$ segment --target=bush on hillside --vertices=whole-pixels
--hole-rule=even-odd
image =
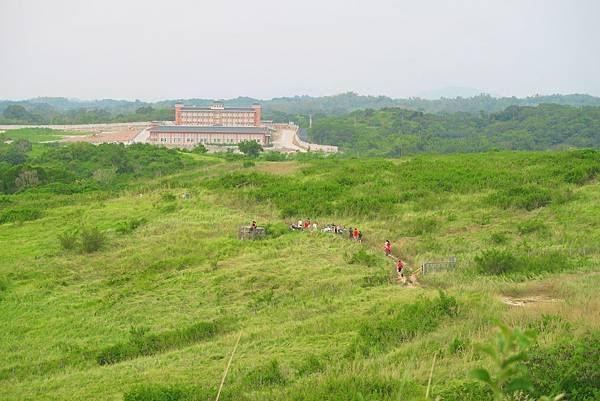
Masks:
[[[132,232],[142,225],[146,223],[146,219],[142,218],[133,218],[125,221],[118,222],[117,225],[116,231],[121,234],[128,234]]]
[[[479,273],[489,275],[521,274],[529,277],[543,273],[557,272],[569,269],[573,263],[569,258],[562,254],[557,252],[535,255],[515,255],[508,250],[490,249],[483,252],[476,256],[474,260]]]
[[[378,264],[379,260],[376,255],[369,251],[365,251],[364,249],[360,249],[360,250],[356,252],[351,255],[345,254],[344,256],[348,264],[356,264],[365,266],[370,267],[376,266]]]
[[[279,385],[283,385],[287,383],[287,380],[280,367],[279,363],[275,358],[266,364],[257,367],[247,373],[243,380],[244,384],[249,388],[254,389],[259,389],[263,387]]]
[[[509,240],[509,239],[506,234],[499,232],[495,233],[493,233],[490,237],[491,242],[495,243],[496,244],[506,244]]]
[[[317,356],[312,354],[308,354],[296,366],[297,374],[302,377],[303,376],[307,376],[316,373],[320,373],[326,369],[325,362]]]
[[[198,144],[192,149],[192,153],[201,154],[203,154],[207,153],[208,149],[202,144]]]
[[[62,233],[58,235],[58,238],[61,248],[65,250],[72,250],[78,247],[79,241],[79,234],[77,230],[70,230]]]
[[[458,312],[458,303],[456,299],[440,290],[438,298],[432,299],[421,297],[411,304],[397,305],[397,310],[393,311],[389,317],[381,318],[377,317],[362,324],[356,337],[353,341],[350,350],[351,355],[360,354],[364,356],[384,351],[407,341],[411,340],[420,334],[426,334],[436,329],[444,318],[455,316]]]
[[[80,242],[81,248],[84,253],[91,253],[95,252],[99,250],[104,246],[106,242],[106,238],[105,234],[96,227],[90,228],[85,228],[81,230],[80,235]]]
[[[128,342],[118,343],[103,349],[99,353],[96,358],[97,363],[101,365],[112,364],[137,357],[151,355],[181,346],[201,341],[215,336],[221,328],[216,322],[200,322],[186,328],[155,334],[148,334],[146,329],[134,329],[130,331],[130,338]]]
[[[265,237],[268,238],[276,238],[281,236],[289,232],[290,230],[288,226],[286,224],[278,222],[274,222],[276,223],[269,223],[265,225],[264,224],[265,233]]]
[[[558,343],[548,347],[537,346],[530,353],[529,360],[525,363],[529,371],[533,384],[531,395],[538,397],[548,393],[555,394],[564,392],[569,401],[594,401],[600,399],[600,333],[589,333],[580,338],[564,337]]]
[[[32,208],[21,208],[19,209],[11,209],[0,211],[0,224],[9,223],[22,222],[35,220],[41,218],[43,214],[41,210]]]
[[[255,162],[251,160],[245,160],[242,165],[244,168],[248,168],[253,167],[255,166]]]
[[[495,249],[484,251],[474,259],[479,272],[483,274],[494,275],[500,275],[505,273],[517,271],[520,267],[520,262],[511,252]]]
[[[255,157],[259,155],[263,150],[262,146],[256,141],[252,140],[245,140],[247,141],[242,141],[238,143],[238,147],[240,151],[244,154],[249,157]]]
[[[517,225],[517,230],[519,234],[523,235],[538,232],[546,231],[547,228],[543,222],[537,219],[533,219],[529,220],[525,220]]]
[[[489,203],[493,206],[497,206],[505,209],[512,208],[528,210],[528,211],[547,206],[552,200],[552,191],[559,191],[557,188],[552,190],[537,185],[529,184],[530,185],[513,186],[500,190],[488,198]]]
[[[572,168],[564,174],[564,182],[580,185],[582,185],[594,179],[600,171],[600,167],[596,166],[577,166]]]

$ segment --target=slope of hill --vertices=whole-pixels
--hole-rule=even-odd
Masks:
[[[476,344],[493,342],[495,318],[539,333],[526,365],[534,378],[531,396],[565,391],[572,401],[592,400],[600,391],[598,383],[599,303],[598,299],[600,223],[600,153],[594,151],[428,156],[393,159],[364,159],[299,155],[297,159],[270,163],[266,155],[252,163],[230,156],[223,158],[139,147],[72,145],[56,148],[36,144],[33,154],[13,166],[21,173],[39,168],[48,173],[0,199],[0,356],[0,400],[213,400],[232,349],[242,335],[220,400],[424,400],[434,354],[437,359],[429,395],[447,400],[492,400],[488,389],[466,377],[470,368],[492,365]],[[391,239],[393,253],[405,259],[412,270],[425,261],[457,256],[460,265],[455,272],[424,275],[417,286],[397,285],[392,261],[382,253],[383,240]],[[321,232],[289,232],[287,223],[308,216],[321,225],[332,222],[362,229],[364,243]],[[236,230],[254,219],[268,230],[265,240],[239,241]],[[59,174],[63,169],[77,171],[79,175]]]
[[[445,115],[425,114],[398,108],[357,111],[345,116],[337,117],[325,117],[313,120],[313,128],[308,131],[309,139],[317,143],[337,145],[344,151],[362,154],[374,154],[394,156],[425,152],[435,153],[476,152],[498,149],[507,150],[541,150],[571,147],[581,147],[600,148],[600,107],[586,107],[580,108],[550,104],[544,104],[534,107],[524,107],[512,106],[499,113],[475,115],[460,113]]]

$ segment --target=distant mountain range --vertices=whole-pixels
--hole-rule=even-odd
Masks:
[[[427,91],[424,91],[418,94],[419,98],[430,100],[435,100],[439,99],[444,98],[450,99],[459,97],[466,98],[475,97],[480,95],[490,93],[483,90],[470,87],[449,86],[443,88],[435,89]]]
[[[440,114],[462,112],[473,114],[500,112],[510,106],[532,106],[547,103],[576,106],[600,106],[600,98],[584,94],[552,95],[544,96],[538,95],[524,98],[508,97],[497,97],[487,94],[465,97],[460,96],[431,99],[420,97],[396,99],[385,96],[365,96],[350,92],[336,95],[318,97],[306,96],[282,97],[265,100],[246,97],[240,97],[223,100],[227,106],[244,106],[257,102],[263,105],[263,118],[284,121],[291,119],[297,120],[309,116],[328,116],[343,115],[357,110],[396,107],[429,113]],[[151,119],[172,119],[172,108],[177,101],[192,105],[207,105],[212,103],[214,99],[196,98],[163,100],[155,102],[150,102],[107,99],[95,100],[82,100],[59,97],[42,97],[22,101],[0,100],[0,123],[55,123],[59,124],[108,122],[115,121],[141,121]],[[451,88],[425,93],[428,97],[436,97],[446,94],[470,94],[480,91],[472,88]]]

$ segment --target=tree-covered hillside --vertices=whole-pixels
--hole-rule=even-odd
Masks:
[[[316,117],[343,115],[360,109],[377,109],[389,107],[397,107],[429,113],[447,113],[464,112],[474,114],[499,112],[510,106],[533,106],[544,103],[578,106],[600,106],[600,98],[583,94],[536,96],[524,98],[509,97],[497,98],[484,94],[468,98],[443,98],[436,100],[430,100],[418,98],[394,99],[386,96],[366,96],[349,92],[332,96],[313,97],[309,96],[279,97],[268,100],[245,97],[241,97],[225,100],[227,106],[248,106],[256,102],[261,103],[263,107],[263,119],[285,122],[291,120],[304,122],[310,114]],[[213,99],[195,98],[163,100],[154,103],[150,102],[105,99],[88,101],[63,98],[38,98],[22,101],[0,100],[0,124],[73,124],[162,120],[172,120],[174,115],[173,107],[176,102],[180,101],[190,105],[206,106],[212,103]]]
[[[478,115],[463,113],[436,115],[396,108],[357,111],[345,116],[320,118],[313,121],[313,127],[308,132],[310,140],[319,143],[337,145],[345,152],[394,156],[426,152],[436,153],[477,152],[493,150],[542,150],[575,147],[600,148],[600,107],[575,107],[550,104],[544,104],[535,107],[511,106],[500,112],[490,114],[482,113]]]

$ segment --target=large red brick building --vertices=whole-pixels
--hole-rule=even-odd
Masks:
[[[215,102],[211,107],[192,107],[179,104],[175,105],[175,125],[154,126],[149,129],[148,143],[170,147],[178,147],[193,148],[199,144],[208,145],[235,145],[242,141],[254,140],[263,145],[269,144],[271,137],[269,129],[261,124],[261,107],[257,104],[247,107],[225,108],[221,102]]]
[[[230,127],[247,126],[261,126],[261,106],[257,104],[252,105],[252,107],[247,107],[225,108],[222,102],[216,102],[208,107],[185,106],[182,104],[175,104],[175,125],[182,125],[207,126],[226,126]]]

